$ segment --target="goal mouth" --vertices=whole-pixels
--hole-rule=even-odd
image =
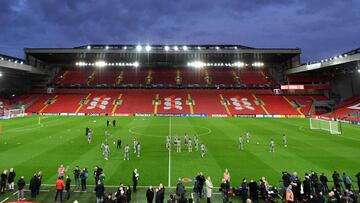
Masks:
[[[331,134],[338,135],[342,134],[342,129],[341,122],[334,120],[333,120],[329,118],[315,117],[316,118],[311,118],[309,119],[310,129],[315,130],[322,130],[327,131]]]

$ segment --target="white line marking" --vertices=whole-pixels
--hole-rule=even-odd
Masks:
[[[12,196],[16,195],[18,192],[17,190],[16,192],[15,192],[11,195],[6,198],[0,202],[0,203],[4,203],[5,202]]]
[[[170,147],[168,151],[169,153],[169,160],[168,164],[169,162],[168,171],[168,186],[170,189],[171,185],[171,149]],[[169,117],[169,135],[171,141],[171,117]],[[171,144],[170,145],[171,147]]]

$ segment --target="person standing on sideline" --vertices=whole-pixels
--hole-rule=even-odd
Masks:
[[[113,127],[116,127],[116,120],[114,119],[113,118],[112,123]]]
[[[345,187],[347,190],[351,190],[352,182],[349,176],[344,173],[346,172],[343,172],[343,180]]]
[[[81,183],[81,191],[86,191],[87,182],[88,174],[87,168],[85,168],[81,171],[80,175]]]
[[[151,185],[150,187],[149,185],[149,187],[146,192],[146,195],[147,203],[153,203],[154,195],[154,190]]]
[[[36,198],[37,192],[37,188],[38,180],[36,172],[31,179],[30,182],[29,189],[31,192],[31,198]]]
[[[55,201],[57,201],[57,198],[59,194],[60,196],[60,200],[62,203],[63,199],[63,196],[64,182],[62,179],[62,177],[59,177],[57,181],[56,182],[55,187],[56,185],[56,192]]]
[[[231,179],[230,173],[227,168],[226,168],[224,172],[223,177],[224,178],[226,182],[230,184],[230,177]]]
[[[70,198],[70,192],[71,180],[69,176],[66,176],[65,188],[66,192],[66,199],[69,200]]]
[[[9,174],[8,175],[8,179],[9,189],[10,191],[14,191],[14,183],[16,174],[13,168],[10,168]]]
[[[285,195],[287,203],[293,203],[294,201],[294,195],[292,190],[292,186],[291,184],[287,187],[286,191],[286,195]]]
[[[163,184],[160,184],[158,190],[157,188],[156,193],[155,202],[158,203],[163,203],[164,201],[165,194],[165,190]]]
[[[16,201],[23,201],[25,200],[24,195],[24,189],[26,184],[24,178],[24,176],[21,176],[17,183],[18,189],[18,200]]]
[[[133,191],[136,192],[137,192],[137,186],[139,177],[139,173],[138,173],[137,169],[134,169],[133,174],[133,179],[132,177],[133,181]]]
[[[207,177],[207,179],[205,183],[206,185],[206,193],[207,203],[211,203],[211,199],[213,190],[213,185],[210,177]]]
[[[103,202],[104,192],[104,187],[103,182],[102,184],[100,180],[99,179],[96,185],[94,191],[95,189],[96,197],[96,203],[101,203]]]
[[[109,119],[107,119],[106,124],[107,127],[109,127],[110,123]]]
[[[80,171],[79,166],[76,166],[73,172],[74,176],[75,186],[75,190],[79,190],[80,188]]]
[[[65,168],[62,163],[58,169],[58,177],[62,177],[63,179],[65,172]]]
[[[355,177],[357,178],[358,189],[359,189],[358,193],[360,194],[360,172],[358,172]]]
[[[7,170],[5,169],[1,175],[0,180],[0,189],[2,195],[6,190],[7,174]]]

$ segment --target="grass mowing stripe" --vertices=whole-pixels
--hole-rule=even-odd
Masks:
[[[168,187],[171,187],[171,147],[168,151],[169,160],[168,161]],[[169,135],[171,141],[171,117],[169,117]]]

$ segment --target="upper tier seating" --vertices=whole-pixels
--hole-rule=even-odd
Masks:
[[[208,68],[204,69],[177,69],[173,68],[163,69],[144,69],[131,68],[127,69],[72,69],[66,70],[68,69],[61,70],[57,76],[53,79],[52,85],[101,85],[105,84],[109,86],[116,84],[164,84],[181,85],[179,84],[188,85],[217,85],[222,84],[229,85],[244,84],[251,85],[276,84],[270,73],[264,69],[261,70],[257,69],[212,69]]]
[[[360,97],[358,96],[354,97],[352,97],[344,101],[333,110],[335,111],[331,114],[327,116],[329,117],[336,118],[347,120],[353,120],[360,121]]]

